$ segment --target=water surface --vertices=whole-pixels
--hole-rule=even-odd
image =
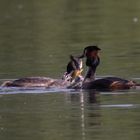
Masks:
[[[65,139],[70,140],[72,139],[77,140],[107,139],[116,139],[125,140],[123,139],[132,140],[138,140],[140,137],[139,132],[140,128],[139,121],[140,114],[139,113],[140,107],[139,100],[140,96],[140,92],[135,90],[122,92],[121,91],[111,92],[98,92],[92,91],[88,92],[76,91],[50,92],[41,92],[27,93],[22,92],[18,94],[0,94],[0,138],[4,140],[17,140],[21,139],[25,140],[32,139],[36,140],[39,139],[45,140],[46,139],[61,140]]]
[[[65,71],[70,54],[81,54],[84,46],[96,44],[102,49],[101,54],[101,64],[97,71],[97,76],[115,75],[140,82],[140,62],[139,64],[140,56],[140,0],[107,0],[90,0],[86,1],[80,0],[59,0],[55,1],[49,0],[41,0],[37,1],[33,0],[5,0],[0,2],[0,84],[4,80],[30,76],[46,76],[56,78],[60,78]],[[121,91],[109,92],[92,92],[68,90],[63,89],[59,90],[53,89],[49,90],[43,89],[14,89],[0,88],[0,140],[59,140],[113,140],[140,140],[140,120],[139,122],[140,114],[139,112],[140,108],[140,90]]]

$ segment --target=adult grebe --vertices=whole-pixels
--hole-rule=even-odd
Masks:
[[[81,70],[82,66],[82,62],[80,58],[77,58],[71,55],[70,57],[70,61],[67,66],[67,72],[64,73],[66,74],[64,74],[62,79],[56,79],[45,77],[28,77],[22,78],[12,81],[7,81],[5,82],[0,86],[5,87],[44,87],[48,88],[53,87],[59,87],[66,88],[72,84],[76,82],[79,77],[81,78],[81,74],[82,68]]]
[[[127,80],[121,78],[115,77],[107,77],[99,79],[97,79],[96,81],[95,76],[96,69],[100,62],[100,59],[98,53],[101,49],[97,46],[89,46],[85,48],[82,55],[78,58],[82,58],[86,57],[87,58],[86,63],[87,67],[88,65],[88,70],[84,79],[82,87],[84,89],[91,89],[108,90],[116,90],[129,89],[133,87],[140,86],[140,84],[137,84],[137,83],[133,81]]]

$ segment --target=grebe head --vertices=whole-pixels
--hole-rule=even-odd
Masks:
[[[68,62],[70,63],[70,68],[68,63],[67,67],[67,72],[71,70],[71,69],[74,70],[81,70],[83,66],[83,63],[81,58],[75,57],[72,55],[70,55],[70,60],[72,61]]]
[[[67,66],[67,72],[64,74],[63,79],[69,81],[67,80],[72,81],[76,78],[80,76],[81,76],[82,70],[83,72],[82,66],[83,68],[83,63],[81,58],[75,57],[71,55],[70,56],[70,61]]]
[[[80,58],[88,57],[97,56],[98,52],[101,50],[98,46],[94,45],[92,46],[88,46],[84,48],[83,53],[81,56],[78,57]]]

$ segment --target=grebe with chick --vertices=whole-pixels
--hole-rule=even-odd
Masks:
[[[95,78],[95,74],[97,67],[100,63],[100,58],[98,54],[98,53],[101,49],[99,47],[95,46],[89,46],[85,48],[82,55],[78,57],[70,56],[70,61],[67,66],[67,70],[64,74],[62,78],[63,79],[54,79],[46,77],[30,77],[22,78],[12,81],[7,81],[2,84],[3,87],[30,87],[44,87],[48,88],[52,87],[61,88],[69,88],[73,89],[77,88],[80,89],[84,89],[89,90],[87,89],[104,90],[121,90],[135,88],[140,85],[134,81],[124,79],[116,77],[108,77],[97,79]],[[86,57],[86,64],[88,67],[87,73],[86,74],[84,78],[83,77],[81,74],[82,70],[82,58],[83,58]]]

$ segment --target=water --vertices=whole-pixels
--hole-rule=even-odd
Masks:
[[[27,76],[44,76],[60,78],[65,71],[65,68],[71,54],[77,55],[82,53],[83,48],[88,45],[95,44],[102,48],[101,55],[101,64],[97,71],[97,76],[115,75],[140,82],[139,74],[140,68],[140,19],[140,15],[139,0],[119,0],[115,1],[111,0],[92,0],[86,1],[80,0],[76,1],[72,0],[59,0],[55,1],[45,0],[36,1],[32,0],[6,0],[0,2],[0,83],[6,79],[14,79]],[[105,92],[96,93],[94,92],[78,91],[61,89],[61,90],[56,89],[46,90],[45,88],[37,89],[14,89],[0,88],[0,140],[36,140],[40,139],[45,140],[91,140],[93,139],[98,140],[105,139],[110,140],[114,139],[118,140],[140,140],[139,132],[140,128],[139,121],[140,115],[139,111],[140,107],[139,101],[140,97],[140,90]]]
[[[1,95],[0,102],[0,138],[4,140],[16,140],[21,139],[25,140],[32,139],[36,140],[39,139],[45,140],[46,139],[52,140],[59,139],[65,139],[69,140],[73,139],[75,140],[108,139],[123,139],[131,140],[133,139],[138,140],[140,137],[139,132],[140,128],[139,121],[140,114],[139,113],[140,107],[139,100],[140,96],[139,92],[133,91],[107,93],[83,92],[78,92],[74,92],[42,93],[36,93],[5,94]]]

